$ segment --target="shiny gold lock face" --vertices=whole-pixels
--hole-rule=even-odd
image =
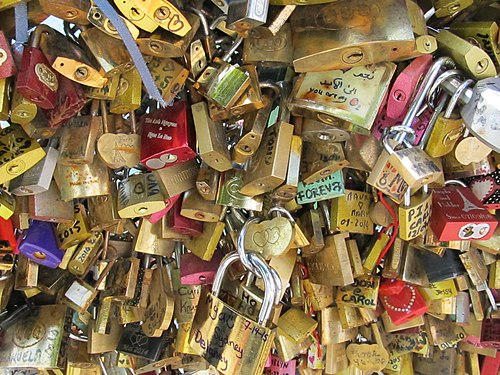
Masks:
[[[36,104],[23,97],[17,90],[14,90],[12,98],[11,107],[11,121],[17,124],[26,124],[32,121],[35,117],[37,113],[38,109]],[[1,93],[0,97],[2,97]]]
[[[7,182],[20,175],[33,166],[47,154],[34,139],[29,138],[20,126],[14,124],[0,131],[0,184]]]
[[[159,185],[156,179],[152,173],[144,173],[146,174],[135,175],[131,176],[125,180],[121,181],[118,186],[118,214],[123,218],[128,218],[142,216],[157,212],[165,208],[164,196],[161,193]]]
[[[272,64],[290,66],[292,63],[293,48],[292,47],[292,37],[291,28],[289,23],[285,23],[276,35],[262,38],[253,37],[252,35],[245,39],[243,54],[243,60],[246,64],[251,63],[257,63],[261,61],[266,61],[266,64],[270,63]]]
[[[497,67],[500,65],[500,46],[498,42],[499,29],[498,22],[487,21],[485,22],[479,22],[467,21],[469,22],[454,23],[450,29],[453,33],[475,45],[483,49],[491,58]]]
[[[250,167],[247,172],[243,175],[243,185],[240,191],[243,194],[251,196],[259,195],[269,191],[278,186],[285,180],[293,133],[293,126],[285,122],[281,122],[267,129],[260,147],[256,154],[253,156]]]
[[[365,192],[350,190],[346,190],[345,196],[340,198],[336,198],[332,200],[331,219],[331,230],[338,231],[346,231],[352,233],[373,234],[373,223],[369,215],[369,208],[371,201],[371,194]]]
[[[131,112],[139,108],[141,101],[142,85],[142,81],[138,70],[135,68],[122,74],[119,79],[117,91],[115,98],[110,102],[110,113],[123,114]]]
[[[81,203],[75,204],[74,209],[75,218],[74,222],[70,225],[64,224],[59,224],[57,230],[58,231],[59,245],[60,248],[66,250],[71,247],[77,245],[91,236],[85,207]]]

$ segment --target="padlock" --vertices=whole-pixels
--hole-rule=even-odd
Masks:
[[[60,190],[62,201],[68,201],[77,198],[85,198],[111,194],[111,183],[109,177],[108,169],[104,163],[96,156],[91,164],[71,165],[65,166],[58,163],[54,175],[54,177]]]
[[[101,31],[105,33],[118,39],[121,38],[118,32],[107,16],[103,13],[101,9],[96,6],[91,5],[86,15],[88,22],[89,22]],[[138,38],[140,32],[138,28],[130,21],[126,17],[121,17],[121,18],[134,39]]]
[[[165,168],[160,169],[153,172],[160,185],[160,188],[164,197],[173,197],[182,193],[195,187],[196,179],[199,169],[197,159],[191,159],[191,160]]]
[[[110,103],[110,113],[123,114],[134,111],[139,108],[141,103],[142,83],[140,75],[137,69],[132,69],[120,75],[116,96]]]
[[[193,86],[211,101],[224,108],[231,108],[237,101],[250,84],[250,78],[248,73],[239,68],[227,63],[221,59],[215,58],[213,63],[205,69],[201,75]]]
[[[196,188],[198,192],[204,199],[209,200],[215,200],[217,195],[218,185],[220,176],[220,172],[210,167],[206,163],[202,162],[200,166],[196,180]]]
[[[286,337],[296,343],[302,342],[316,329],[318,322],[308,315],[301,310],[293,307],[280,316],[277,325],[278,327],[285,336]]]
[[[244,130],[245,134],[238,141],[233,150],[233,161],[239,164],[243,164],[247,160],[256,152],[261,142],[263,134],[268,122],[268,119],[272,109],[272,101],[267,95],[263,95],[263,108],[257,110],[246,115],[244,121]]]
[[[164,196],[161,193],[159,185],[156,179],[152,173],[144,173],[130,176],[122,180],[118,184],[118,214],[123,218],[129,218],[148,215],[159,211],[165,208]]]
[[[20,126],[16,124],[13,124],[8,127],[0,130],[0,138],[0,183],[4,183],[11,180],[25,172],[31,168],[43,158],[46,154],[35,139],[30,139]]]
[[[11,113],[10,120],[14,123],[23,125],[31,122],[35,117],[37,113],[38,109],[37,105],[29,100],[25,98],[18,92],[14,89],[12,94],[11,105],[10,109]]]
[[[411,284],[406,283],[400,280],[393,281],[383,282],[379,290],[380,299],[386,311],[395,325],[400,325],[422,315],[427,311],[427,307],[417,288]]]
[[[33,220],[30,226],[24,235],[19,245],[19,251],[32,260],[37,263],[52,268],[56,268],[61,261],[63,256],[63,251],[58,246],[54,224],[35,220]]]
[[[263,371],[266,360],[270,352],[274,334],[272,330],[265,326],[270,316],[275,300],[277,290],[269,267],[262,259],[250,252],[247,257],[260,263],[259,269],[265,282],[265,292],[263,304],[257,322],[244,317],[230,307],[218,297],[224,275],[230,265],[239,259],[237,253],[233,253],[225,257],[221,263],[215,278],[210,295],[203,291],[199,301],[207,302],[199,304],[193,324],[191,342],[192,349],[223,373],[234,373],[243,371],[249,374],[259,374]],[[229,340],[230,334],[235,346],[225,346],[216,355],[208,349],[216,328],[221,324],[225,325],[222,332],[218,327],[219,337],[222,333]],[[235,337],[236,331],[245,342],[236,343],[237,339]],[[215,322],[222,322],[223,314],[225,318],[224,323],[212,323]],[[214,315],[215,321],[209,318]]]
[[[64,297],[62,298],[62,302],[81,314],[85,313],[96,297],[98,293],[97,286],[99,286],[103,279],[108,275],[115,263],[116,259],[116,254],[108,254],[110,257],[109,261],[105,269],[100,272],[100,275],[97,281],[95,281],[94,286],[82,280],[78,279],[72,282],[68,289],[64,293]]]
[[[492,237],[498,222],[486,209],[469,188],[459,186],[447,186],[433,191],[432,206],[432,215],[430,219],[430,226],[440,241],[455,240],[471,240],[476,239],[486,240]]]
[[[181,65],[169,58],[160,58],[154,57],[149,60],[148,67],[163,98],[166,102],[171,102],[181,90],[188,77],[188,71]]]
[[[250,77],[250,84],[243,92],[235,103],[229,108],[223,108],[212,102],[209,107],[210,117],[215,121],[237,118],[243,115],[254,111],[263,107],[262,95],[261,94],[259,79],[256,66],[254,65],[246,65],[240,68],[244,72]]]
[[[485,51],[447,30],[438,30],[434,35],[438,43],[438,48],[441,53],[452,58],[457,64],[460,67],[477,79],[482,79],[496,76],[495,75],[496,69],[492,60]]]
[[[59,86],[55,108],[43,111],[45,115],[49,128],[58,128],[64,124],[70,119],[77,115],[80,110],[84,107],[87,102],[87,98],[85,96],[84,91],[80,85],[63,76],[59,76]]]
[[[328,176],[341,169],[347,166],[349,163],[345,158],[344,152],[341,143],[317,143],[311,143],[307,142],[305,146],[304,151],[304,157],[302,160],[303,171],[301,175],[303,183],[310,184]]]
[[[199,141],[199,154],[203,161],[213,168],[221,172],[231,169],[231,161],[225,137],[223,125],[214,123],[211,119],[208,114],[207,104],[204,102],[199,102],[191,106],[196,134],[196,136]]]
[[[44,34],[40,41],[40,48],[43,52],[51,64],[53,69],[63,76],[77,83],[88,86],[103,87],[106,82],[106,78],[93,66],[91,61],[79,45],[71,42],[60,33],[47,26],[44,30]]]
[[[2,254],[2,258],[12,258],[12,252],[17,251],[17,241],[14,235],[14,227],[11,219],[5,219],[2,217],[0,217],[1,226],[0,233],[0,250]]]
[[[0,30],[0,79],[4,79],[16,75],[17,69],[11,49],[9,42],[8,42],[4,32]]]
[[[468,21],[466,22],[462,22],[454,23],[450,29],[451,32],[481,48],[490,56],[496,66],[498,67],[500,63],[500,47],[498,47],[498,39],[499,30],[497,22],[490,21],[480,22]]]
[[[403,204],[399,207],[398,214],[400,227],[399,230],[399,237],[406,241],[414,239],[424,233],[428,227],[434,213],[433,211],[431,216],[431,207],[433,204],[433,192],[429,193],[427,186],[424,185],[422,193],[418,193],[412,197],[410,188],[407,190]]]
[[[107,229],[111,230],[114,232],[119,233],[123,232],[125,219],[121,219],[118,213],[116,195],[117,197],[116,187],[112,184],[109,194],[92,197],[88,197],[88,206],[90,222],[90,229],[93,231],[97,231]]]
[[[222,259],[222,254],[218,251],[209,262],[201,259],[193,253],[186,253],[181,255],[180,260],[180,280],[183,285],[189,285],[212,284],[213,282],[216,271],[219,264]]]
[[[160,2],[156,1],[150,2],[135,1],[136,5],[139,10],[143,11],[145,15],[151,19],[160,27],[174,34],[181,36],[185,36],[190,31],[191,27],[190,23],[179,9],[177,9],[175,5],[167,1]]]
[[[41,39],[50,27],[43,25],[39,25],[34,31],[31,39],[30,46],[24,49],[23,56],[16,83],[16,90],[26,98],[35,103],[40,107],[44,109],[50,109],[54,108],[57,100],[58,82],[57,74],[52,68],[47,58],[39,47]]]
[[[309,245],[302,247],[302,254],[305,258],[322,250],[324,246],[324,241],[323,237],[322,228],[321,218],[319,210],[315,209],[310,209],[305,212],[300,218],[298,222],[303,230],[306,237],[309,243]]]
[[[427,153],[418,147],[404,148],[396,150],[390,145],[387,135],[383,140],[384,147],[389,154],[388,163],[395,168],[410,188],[418,188],[431,183],[439,179],[442,174],[441,169]]]
[[[168,332],[166,332],[159,337],[148,337],[142,332],[141,325],[137,323],[126,325],[119,341],[116,350],[120,353],[125,353],[142,358],[155,361],[159,359],[169,341]]]
[[[369,134],[370,130],[386,93],[392,76],[396,68],[394,63],[385,62],[368,66],[355,67],[346,72],[342,70],[330,70],[326,72],[310,72],[302,74],[295,83],[291,95],[291,99],[288,105],[293,115],[306,116],[323,122],[329,125],[342,128],[347,126],[353,133]]]
[[[268,13],[269,1],[267,0],[260,1],[250,0],[243,0],[245,1],[231,2],[228,3],[227,18],[226,22],[229,29],[240,32],[244,32],[257,26],[264,24],[266,21]]]
[[[66,349],[66,343],[65,336],[68,333],[65,331],[67,307],[62,305],[50,305],[40,306],[35,310],[24,305],[17,312],[17,319],[11,315],[10,324],[5,320],[6,329],[3,339],[3,345],[0,350],[2,355],[6,355],[0,362],[0,366],[7,368],[19,366],[25,367],[32,366],[41,369],[48,369],[60,367],[64,367],[65,356],[60,354],[58,348]],[[16,346],[14,337],[16,332],[23,331],[28,338],[39,337],[41,326],[46,327],[46,334],[50,339],[38,341],[33,347]],[[38,351],[41,355],[29,357],[33,350]],[[20,356],[18,360],[9,356],[11,355]]]
[[[243,60],[246,64],[251,63],[255,64],[264,61],[268,64],[289,66],[292,64],[293,50],[291,42],[292,38],[291,28],[289,23],[284,23],[280,30],[273,35],[274,31],[264,27],[260,27],[252,29],[248,38],[245,38],[243,52]]]
[[[137,7],[136,1],[125,1],[125,4],[123,1],[115,0],[114,2],[117,7],[123,15],[135,25],[141,29],[149,32],[153,32],[157,29],[158,25],[154,20],[145,14],[142,10]]]
[[[82,204],[75,204],[74,208],[75,220],[71,225],[63,224],[59,224],[57,228],[58,233],[59,245],[60,249],[66,250],[70,247],[77,245],[91,236],[85,206]]]
[[[331,230],[340,231],[345,231],[353,233],[373,234],[373,223],[369,215],[369,208],[371,201],[371,194],[366,192],[350,190],[346,189],[344,197],[332,199],[331,216]]]
[[[141,163],[151,170],[161,169],[167,167],[193,159],[196,154],[193,150],[192,129],[188,120],[187,111],[187,104],[185,100],[175,101],[172,107],[165,109],[161,109],[145,115],[141,119]]]
[[[102,232],[92,232],[90,236],[84,241],[79,245],[68,264],[68,271],[73,274],[77,276],[83,276],[89,271],[91,266],[97,258],[101,249],[101,245],[103,244],[103,236]],[[103,246],[101,250],[105,250]]]
[[[79,40],[83,48],[91,53],[91,54],[98,63],[104,76],[101,87],[106,83],[106,79],[120,73],[124,73],[134,68],[132,60],[122,40],[119,40],[99,30],[98,28],[92,27],[81,26],[82,30],[79,36]]]
[[[119,74],[116,74],[110,77],[109,77],[107,82],[102,88],[98,88],[87,86],[85,89],[85,95],[89,98],[93,99],[108,100],[113,100],[116,96],[118,88],[120,76]]]
[[[139,231],[134,240],[133,250],[139,252],[154,255],[165,256],[169,256],[173,253],[174,247],[174,241],[170,241],[161,237],[160,232],[162,224],[161,221],[153,225],[149,220],[143,219],[142,220],[139,227]]]
[[[153,276],[149,298],[149,302],[144,315],[144,320],[142,326],[142,331],[149,337],[161,337],[170,324],[174,313],[174,298],[171,284],[169,279],[168,279],[166,267],[162,264],[162,259],[158,259],[157,269],[153,272]]]
[[[28,197],[28,202],[30,218],[38,220],[53,222],[70,224],[74,222],[73,206],[72,202],[63,201],[61,197],[60,192],[55,182],[51,181],[48,190]]]
[[[102,133],[102,117],[97,115],[99,108],[99,100],[93,100],[89,116],[77,116],[72,118],[64,127],[61,135],[60,146],[60,150],[58,164],[68,166],[79,164],[91,164],[94,158],[96,142]]]
[[[356,307],[365,308],[375,310],[377,307],[379,285],[380,283],[380,278],[376,276],[370,276],[364,275],[355,279],[352,285],[343,286],[338,289],[336,300],[337,304],[344,304]]]
[[[145,55],[163,58],[175,58],[182,57],[187,51],[200,26],[200,18],[192,13],[186,12],[184,14],[192,28],[183,36],[179,36],[158,28],[153,34],[147,34],[141,33],[136,40],[140,51]]]
[[[109,121],[117,117],[108,115],[105,101],[101,100],[100,103],[102,118],[103,129],[104,133],[97,139],[97,151],[105,164],[110,168],[115,169],[125,167],[130,168],[139,164],[140,160],[140,136],[136,132],[136,121],[134,112],[130,112],[129,119],[131,134],[126,134],[120,133],[116,134],[110,132],[111,128]],[[115,125],[116,128],[116,120]]]
[[[243,185],[239,190],[241,194],[252,196],[259,195],[272,190],[280,185],[285,181],[288,162],[292,140],[293,126],[285,122],[281,122],[269,128],[265,132],[261,146],[253,157],[249,168],[243,176]]]
[[[205,222],[214,222],[219,221],[219,218],[222,213],[223,207],[217,204],[213,201],[209,201],[205,199],[203,199],[196,189],[192,189],[184,193],[180,214],[188,218]]]
[[[290,18],[294,42],[294,67],[296,72],[319,71],[347,68],[376,63],[383,61],[393,61],[406,58],[413,57],[416,44],[412,26],[411,14],[406,4],[397,2],[391,1],[364,3],[357,1],[346,1],[323,5],[314,5],[305,7],[298,12],[294,12]],[[368,22],[372,25],[370,31],[363,28]],[[342,17],[345,14],[352,14],[351,18]],[[386,35],[398,35],[387,39]],[[423,14],[418,15],[423,19]]]
[[[180,227],[180,233],[187,234],[196,235],[195,237],[189,240],[185,241],[185,244],[188,249],[198,257],[206,261],[210,261],[215,253],[217,246],[220,240],[226,224],[222,221],[225,214],[225,212],[223,212],[220,217],[221,221],[203,223],[203,229],[200,221],[190,220],[193,223],[190,229]],[[178,228],[173,227],[172,229],[177,232]]]
[[[90,2],[85,0],[56,1],[40,0],[40,5],[45,13],[53,15],[66,21],[84,25],[88,24],[87,18],[87,14],[89,10],[90,6]]]

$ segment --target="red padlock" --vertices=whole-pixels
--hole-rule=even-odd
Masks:
[[[3,31],[0,29],[0,79],[4,79],[16,75],[17,71],[16,65],[10,47],[9,43]]]
[[[17,252],[17,241],[14,234],[14,228],[11,219],[6,220],[0,217],[0,252],[7,252],[5,251]]]
[[[393,280],[383,279],[379,289],[379,298],[392,321],[397,326],[414,319],[419,316],[423,315],[428,309],[421,295],[416,287],[401,280]]]
[[[186,253],[181,255],[180,260],[180,270],[181,284],[188,285],[212,284],[219,265],[222,259],[222,254],[217,250],[210,261],[205,261],[192,253]]]
[[[141,163],[151,170],[155,170],[170,166],[190,160],[197,156],[192,146],[194,143],[192,137],[194,131],[190,129],[187,113],[187,106],[186,101],[181,100],[174,103],[173,106],[158,110],[150,114],[144,115],[141,119]]]
[[[461,186],[447,186],[442,188],[433,190],[432,205],[432,215],[430,221],[430,227],[437,237],[439,241],[476,240],[486,240],[492,237],[497,226],[498,222],[494,216],[490,214],[484,206],[469,188]]]
[[[59,80],[57,74],[52,68],[48,60],[38,46],[43,33],[47,31],[48,26],[42,24],[37,26],[32,36],[30,46],[24,48],[21,64],[21,67],[17,76],[16,87],[17,91],[26,98],[44,109],[52,109],[56,106],[57,100],[57,93],[59,85]]]
[[[178,199],[173,208],[169,213],[168,219],[169,226],[171,230],[177,233],[195,237],[201,235],[203,228],[203,223],[200,221],[190,219],[185,217],[180,214],[182,204],[182,200]]]
[[[84,107],[87,102],[87,99],[81,85],[77,84],[63,76],[59,76],[59,86],[55,108],[44,111],[49,127],[54,128],[60,127],[71,118],[77,115],[80,110]]]

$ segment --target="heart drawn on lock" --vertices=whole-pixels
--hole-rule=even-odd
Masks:
[[[488,176],[482,179],[473,181],[470,186],[471,190],[478,199],[483,202],[487,198],[490,196],[496,183],[495,178]]]
[[[260,223],[253,224],[249,227],[245,237],[244,244],[246,250],[254,251],[262,254],[267,259],[272,257],[281,255],[289,249],[294,239],[294,228],[291,222],[287,219],[283,217],[277,217],[271,220],[266,220]]]

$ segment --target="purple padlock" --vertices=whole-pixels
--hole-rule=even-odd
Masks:
[[[20,252],[35,262],[44,266],[51,268],[56,268],[61,262],[64,255],[63,251],[59,249],[56,236],[54,224],[49,222],[33,220],[24,235],[18,247]]]
[[[192,253],[182,254],[180,258],[180,270],[181,284],[188,285],[212,284],[221,260],[222,260],[222,254],[217,250],[210,261],[205,261]]]

